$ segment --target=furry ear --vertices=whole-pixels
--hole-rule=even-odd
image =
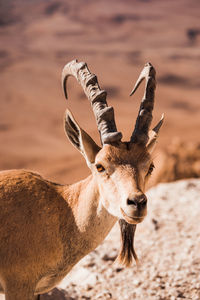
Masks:
[[[65,132],[70,141],[81,153],[85,158],[88,165],[88,166],[93,163],[94,163],[95,159],[96,156],[100,149],[101,149],[94,141],[78,124],[69,110],[66,110],[65,115]]]

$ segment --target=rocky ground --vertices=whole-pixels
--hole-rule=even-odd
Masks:
[[[133,266],[129,268],[123,268],[114,262],[120,244],[118,226],[115,226],[104,243],[82,260],[73,270],[60,285],[60,289],[56,289],[48,295],[42,296],[42,300],[87,299],[97,300],[98,299],[112,299],[157,300],[200,299],[200,228],[199,224],[200,216],[200,180],[196,179],[192,179],[165,184],[161,184],[148,191],[149,207],[148,215],[144,222],[137,227],[135,243],[135,248],[140,259],[140,267]]]

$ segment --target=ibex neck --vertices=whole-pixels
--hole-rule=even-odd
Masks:
[[[103,206],[100,201],[100,192],[97,184],[94,177],[92,175],[84,180],[70,186],[66,190],[65,197],[73,212],[74,217],[76,225],[78,229],[79,234],[88,242],[91,248],[95,248],[102,242],[109,232],[115,223],[117,219],[109,213]],[[93,249],[88,249],[88,252],[92,250]]]

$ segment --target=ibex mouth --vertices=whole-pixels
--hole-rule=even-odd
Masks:
[[[122,208],[120,208],[122,214],[126,222],[130,224],[137,224],[142,222],[144,218],[144,216],[142,217],[131,217],[126,214]]]

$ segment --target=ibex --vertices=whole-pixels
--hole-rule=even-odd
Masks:
[[[106,91],[100,89],[96,76],[90,72],[86,64],[74,60],[66,65],[63,70],[62,79],[65,95],[67,99],[66,84],[67,79],[71,74],[78,80],[90,102],[95,116],[102,144],[100,148],[93,140],[77,123],[68,109],[65,116],[65,132],[71,142],[83,155],[92,174],[86,179],[71,185],[63,185],[54,183],[44,179],[38,174],[23,170],[12,170],[0,172],[0,291],[5,293],[6,300],[30,300],[39,299],[39,295],[48,291],[57,285],[61,281],[77,262],[100,244],[107,235],[117,220],[120,221],[122,241],[122,246],[119,258],[124,265],[129,265],[133,257],[137,259],[133,245],[133,238],[136,225],[143,220],[147,212],[147,199],[144,193],[146,183],[154,167],[151,154],[155,145],[158,133],[163,121],[163,116],[154,129],[149,131],[154,103],[155,79],[155,71],[151,63],[146,64],[131,94],[135,92],[142,80],[146,78],[146,84],[144,97],[141,103],[134,131],[129,142],[121,142],[122,134],[118,132],[115,124],[113,107],[107,107],[106,96]]]

